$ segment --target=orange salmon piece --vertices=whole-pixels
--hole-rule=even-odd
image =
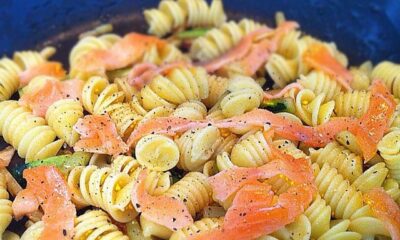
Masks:
[[[61,63],[57,62],[44,62],[44,63],[31,67],[22,72],[19,76],[20,82],[20,87],[23,87],[27,85],[34,77],[42,75],[51,76],[56,78],[61,79],[65,78],[66,74],[64,69],[63,68]]]

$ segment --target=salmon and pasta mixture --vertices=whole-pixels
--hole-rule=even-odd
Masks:
[[[148,33],[130,32],[120,35],[112,33],[112,25],[106,24],[80,35],[72,49],[59,49],[49,46],[39,51],[16,51],[13,56],[0,58],[0,135],[6,144],[0,152],[0,239],[45,240],[152,240],[160,239],[183,240],[321,240],[400,239],[400,64],[387,61],[349,66],[347,56],[332,42],[327,42],[302,32],[298,23],[285,18],[282,12],[277,12],[274,26],[250,18],[229,19],[221,0],[162,0],[157,7],[144,10],[143,16],[148,26]],[[52,57],[56,51],[69,51],[69,62],[63,64]]]

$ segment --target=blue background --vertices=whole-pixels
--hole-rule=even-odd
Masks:
[[[350,1],[316,0],[225,0],[224,4],[230,16],[236,19],[244,16],[249,17],[272,24],[275,11],[284,11],[287,17],[299,21],[302,30],[325,40],[335,41],[341,50],[348,54],[351,63],[358,64],[369,58],[375,62],[385,59],[389,59],[400,62],[400,0],[354,0]],[[43,45],[50,44],[63,49],[57,53],[56,58],[65,62],[68,53],[80,32],[88,30],[104,22],[113,22],[116,27],[116,31],[121,34],[131,31],[146,31],[146,26],[141,13],[144,8],[158,5],[158,0],[97,0],[83,1],[61,0],[2,0],[0,8],[0,53],[10,55],[14,50],[31,49],[40,49]]]

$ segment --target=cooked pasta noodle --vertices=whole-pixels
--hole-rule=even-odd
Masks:
[[[137,159],[140,164],[152,170],[161,171],[166,171],[175,167],[179,160],[180,153],[177,144],[171,139],[165,136],[161,135],[154,134],[150,134],[140,139],[136,146],[135,150],[135,154]]]
[[[363,161],[361,157],[353,153],[341,146],[336,142],[332,142],[325,146],[325,147],[318,150],[311,150],[310,153],[311,161],[317,163],[321,168],[324,163],[329,163],[329,165],[337,169],[339,173],[352,183],[362,174],[363,170]]]
[[[327,205],[325,200],[320,197],[322,196],[318,195],[317,196],[313,201],[311,205],[306,209],[305,214],[308,218],[310,220],[311,226],[311,237],[315,239],[317,239],[322,235],[329,230],[330,226],[331,212],[331,206]]]
[[[119,230],[117,226],[112,223],[110,217],[106,213],[101,210],[91,210],[93,211],[88,211],[81,215],[76,218],[74,239],[99,239],[122,240],[129,240],[129,237],[125,235]]]
[[[229,78],[220,77],[215,75],[211,75],[208,79],[209,90],[209,94],[207,98],[202,100],[205,105],[209,108],[211,108],[218,102],[221,97],[226,91],[228,87],[229,82]]]
[[[140,92],[142,102],[145,109],[150,110],[160,106],[167,106],[172,107],[191,100],[200,100],[208,97],[208,77],[206,71],[201,68],[174,68],[164,76],[158,75],[152,79],[152,81],[143,88]]]
[[[40,236],[44,228],[44,224],[43,221],[39,221],[37,222],[26,229],[24,233],[22,234],[21,239],[22,240],[39,240],[40,238]]]
[[[302,121],[311,126],[316,126],[325,123],[329,120],[333,113],[335,105],[335,101],[331,101],[324,103],[325,95],[324,93],[317,95],[312,91],[308,89],[302,89],[296,96],[295,102],[296,108],[296,114]]]
[[[216,157],[216,162],[218,170],[221,171],[229,169],[235,166],[232,162],[230,158],[228,153],[226,152],[224,152],[220,154]]]
[[[381,163],[376,164],[368,169],[353,182],[352,186],[356,188],[356,190],[363,192],[366,192],[371,189],[377,187],[381,187],[389,171],[386,167],[385,163],[381,162]]]
[[[101,208],[109,213],[115,220],[122,222],[128,222],[135,218],[137,214],[136,212],[130,204],[130,192],[125,189],[131,187],[129,186],[130,178],[128,174],[113,171],[112,169],[107,167],[99,168],[93,165],[85,167],[81,166],[73,168],[69,174],[67,179],[68,185],[73,194],[72,200],[76,205],[81,207],[91,205]]]
[[[195,222],[189,226],[179,230],[171,235],[170,240],[182,240],[187,239],[191,236],[212,230],[212,229],[216,229],[221,227],[223,223],[223,218],[204,218]]]
[[[345,92],[347,93],[342,92],[337,95],[335,99],[335,112],[337,116],[350,117],[355,117],[359,118],[360,117],[367,111],[369,104],[371,95],[369,91],[361,91],[355,90],[351,92]]]
[[[226,18],[221,0],[213,0],[209,7],[205,0],[180,0],[176,1],[172,0],[165,0],[160,2],[158,9],[149,9],[144,11],[144,15],[149,27],[149,33],[159,36],[163,36],[173,31],[173,30],[181,28],[185,26],[192,27],[200,27],[217,26],[225,22]]]
[[[376,79],[381,79],[386,85],[391,92],[396,98],[400,98],[400,65],[392,62],[386,61],[384,61],[376,65],[371,74],[372,79],[378,78]]]
[[[395,180],[391,178],[387,178],[383,183],[383,187],[388,194],[399,204],[400,204],[400,188],[399,183]]]
[[[9,199],[9,195],[7,191],[6,177],[4,173],[0,172],[0,238],[2,239],[3,234],[10,223],[12,219],[12,213],[13,215],[12,206],[11,208],[12,203]]]
[[[27,162],[39,159],[43,159],[48,157],[55,156],[63,145],[64,141],[60,139],[56,141],[56,132],[50,127],[45,124],[45,119],[33,115],[27,108],[19,106],[17,102],[12,100],[0,102],[0,134],[6,142],[11,144],[18,152],[19,156],[25,158]]]
[[[115,103],[105,108],[105,111],[110,117],[115,124],[119,134],[125,139],[129,137],[131,133],[137,125],[143,118],[143,117],[136,112],[133,108],[131,104],[127,103]]]
[[[352,231],[360,233],[363,237],[380,235],[387,236],[389,237],[390,235],[385,226],[383,222],[377,218],[373,216],[373,214],[369,206],[367,205],[357,210],[351,218],[351,222],[349,228]]]
[[[325,98],[324,101],[330,101],[334,99],[341,91],[341,87],[338,82],[326,74],[320,71],[314,71],[316,70],[312,71],[306,75],[301,75],[300,78],[299,82],[304,88],[312,90],[316,95],[325,94]]]
[[[5,231],[2,237],[4,237],[1,239],[6,240],[20,240],[20,238],[16,233],[8,231]]]
[[[304,215],[299,215],[293,223],[289,224],[275,232],[270,235],[279,239],[285,240],[298,239],[305,239],[303,240],[310,239],[310,237],[312,228],[309,219]]]
[[[8,100],[18,89],[20,84],[19,79],[19,74],[22,70],[21,69],[15,62],[10,59],[6,57],[3,57],[0,61],[0,101]]]
[[[124,92],[118,90],[118,86],[115,84],[109,84],[105,78],[99,77],[92,77],[84,84],[82,92],[82,102],[84,107],[87,112],[94,114],[102,114],[106,112],[107,107],[111,106],[112,104],[119,103],[123,102],[125,97]]]
[[[243,19],[237,23],[232,21],[224,23],[219,27],[208,31],[205,35],[194,40],[191,46],[190,50],[190,54],[192,58],[197,60],[204,61],[217,57],[221,55],[230,49],[238,43],[243,37],[249,33],[254,31],[262,26],[262,25],[249,19]]]
[[[320,171],[317,175],[315,179],[320,194],[327,203],[332,209],[332,214],[337,218],[349,219],[357,210],[363,206],[362,194],[353,187],[350,184],[342,175],[338,173],[338,171],[327,163],[324,163]]]
[[[394,130],[385,135],[379,143],[378,145],[378,149],[386,164],[386,166],[389,170],[389,173],[391,177],[392,178],[399,182],[400,182],[400,144],[400,130]]]
[[[297,77],[298,71],[298,63],[297,59],[287,59],[282,56],[279,54],[272,54],[265,67],[269,75],[277,86],[282,88],[292,81]]]
[[[194,120],[202,120],[206,117],[207,113],[207,109],[205,105],[201,102],[194,100],[192,101],[186,102],[181,104],[176,108],[172,114],[172,116],[184,118]]]
[[[180,155],[178,167],[179,167],[185,170],[193,171],[200,170],[206,162],[210,159],[213,154],[215,150],[223,139],[220,135],[219,129],[211,125],[201,129],[198,128],[191,130],[186,131],[176,142],[179,148]]]
[[[78,100],[70,99],[63,99],[58,101],[57,101],[51,105],[48,109],[46,113],[46,120],[49,126],[53,128],[58,137],[66,142],[69,146],[73,146],[79,139],[79,135],[73,128],[79,118],[83,117],[83,109],[80,102]]]
[[[331,224],[331,228],[321,236],[317,239],[320,240],[332,240],[337,239],[356,240],[360,240],[362,237],[362,235],[356,232],[351,231],[347,231],[351,223],[350,221],[346,219],[347,220],[340,220],[332,221]]]

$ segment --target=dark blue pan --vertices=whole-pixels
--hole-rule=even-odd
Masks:
[[[384,59],[400,62],[400,0],[240,0],[224,0],[226,10],[230,18],[237,19],[244,17],[253,18],[273,26],[275,11],[283,11],[288,18],[299,22],[302,30],[321,39],[336,42],[338,46],[349,58],[351,64],[359,64],[366,60],[371,60],[375,63]],[[147,27],[142,16],[143,9],[158,6],[158,0],[2,0],[0,4],[0,55],[5,54],[9,56],[16,50],[39,49],[46,45],[52,45],[59,48],[55,58],[66,63],[70,49],[77,42],[79,33],[89,30],[103,23],[113,23],[117,33],[122,34],[133,31],[145,32]],[[19,232],[23,231],[22,224],[14,222],[10,228]],[[12,164],[22,160],[15,155]],[[0,138],[0,149],[4,148],[5,144]]]

